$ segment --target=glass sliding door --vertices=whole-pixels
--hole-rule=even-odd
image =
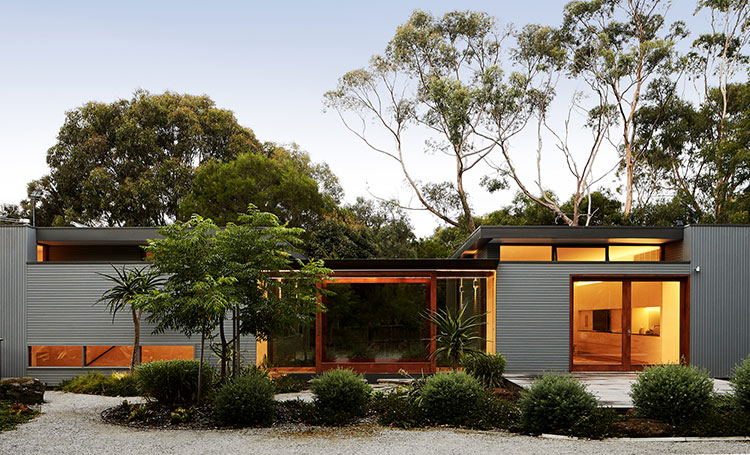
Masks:
[[[623,283],[619,281],[575,281],[573,289],[573,339],[572,362],[574,366],[621,366],[623,362],[623,334],[622,330],[623,310]]]
[[[620,278],[602,277],[598,280],[581,277],[572,280],[571,317],[571,370],[582,371],[623,371],[636,370],[648,365],[678,363],[687,350],[687,337],[686,328],[681,327],[682,321],[686,320],[687,304],[685,293],[688,284],[685,279],[632,278]]]
[[[645,282],[633,281],[631,285],[631,332],[630,355],[631,365],[637,366],[672,363],[680,363],[680,283],[676,281],[649,281]]]

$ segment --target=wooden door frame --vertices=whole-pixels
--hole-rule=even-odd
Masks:
[[[689,352],[690,333],[689,282],[690,276],[685,274],[651,275],[583,275],[571,274],[569,284],[569,371],[638,371],[643,369],[644,365],[632,365],[630,353],[631,343],[631,326],[632,294],[631,290],[632,282],[656,281],[661,282],[668,281],[679,282],[680,286],[679,318],[680,322],[679,338],[680,360],[688,365],[690,359]],[[618,365],[573,365],[574,336],[574,286],[575,281],[617,281],[622,282],[622,363]]]

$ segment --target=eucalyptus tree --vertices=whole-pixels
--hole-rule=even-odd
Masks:
[[[134,332],[130,370],[131,375],[136,366],[140,365],[141,361],[140,339],[142,312],[139,299],[156,290],[162,284],[162,280],[157,274],[145,267],[127,268],[123,265],[121,270],[112,265],[115,275],[100,274],[115,284],[104,293],[97,303],[104,303],[112,315],[113,322],[118,312],[129,311],[132,317]]]
[[[482,12],[456,11],[437,17],[417,9],[405,24],[399,26],[383,54],[372,57],[369,66],[346,73],[339,80],[337,88],[325,94],[324,100],[327,107],[336,111],[345,126],[369,148],[393,161],[398,167],[420,207],[407,207],[428,211],[448,225],[471,231],[475,229],[474,215],[466,185],[468,172],[477,169],[496,145],[477,134],[477,130],[487,117],[486,99],[501,91],[505,110],[503,137],[507,139],[521,130],[529,114],[524,80],[514,76],[506,76],[502,68],[504,56],[502,42],[510,36],[510,29],[501,30],[492,17]],[[450,161],[445,167],[453,170],[454,178],[448,181],[421,181],[415,172],[425,160],[433,160],[432,156],[448,156]],[[426,144],[420,151],[414,142]]]

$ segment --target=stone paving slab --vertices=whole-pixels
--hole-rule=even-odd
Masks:
[[[573,373],[572,375],[586,384],[588,388],[599,400],[602,405],[618,408],[632,408],[632,401],[628,395],[631,386],[636,380],[638,376],[634,373]],[[530,386],[533,381],[538,375],[509,374],[504,377],[518,385],[526,388]],[[724,394],[731,392],[731,387],[728,381],[720,379],[713,379],[715,392]]]

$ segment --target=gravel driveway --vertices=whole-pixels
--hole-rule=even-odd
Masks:
[[[101,422],[99,414],[103,409],[119,404],[123,399],[55,392],[46,392],[47,403],[43,405],[43,415],[14,431],[0,433],[0,454],[18,455],[31,454],[95,454],[99,455],[142,454],[154,455],[215,453],[224,454],[247,453],[252,454],[383,454],[387,453],[408,454],[467,454],[476,455],[488,453],[565,453],[588,454],[615,453],[750,453],[750,442],[639,442],[617,441],[573,441],[545,439],[491,432],[462,431],[441,429],[406,431],[377,427],[351,427],[343,429],[312,429],[303,431],[287,429],[260,429],[209,431],[165,430],[140,430],[109,425]]]

